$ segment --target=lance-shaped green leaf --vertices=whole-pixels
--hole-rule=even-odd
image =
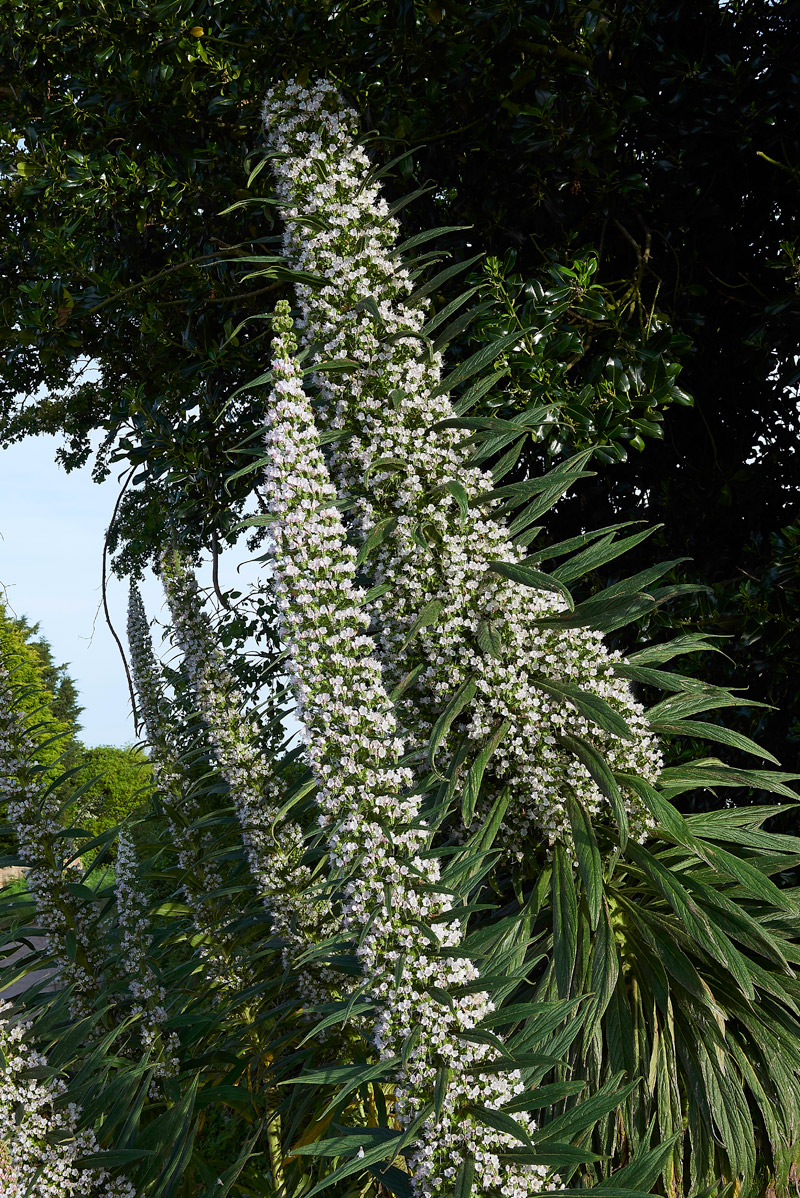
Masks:
[[[622,715],[605,700],[598,695],[586,691],[572,683],[533,675],[530,680],[534,686],[557,698],[564,698],[574,705],[578,711],[591,721],[611,734],[624,739],[634,739],[634,733]]]
[[[468,1153],[464,1158],[456,1176],[454,1192],[454,1198],[470,1198],[472,1190],[474,1174],[474,1158]]]
[[[568,589],[551,575],[543,573],[524,563],[511,563],[491,560],[488,564],[490,570],[509,579],[537,589],[558,593],[565,601],[570,611],[574,610],[574,602]]]
[[[543,626],[571,628],[576,627],[586,627],[603,632],[614,631],[639,618],[655,606],[655,601],[651,595],[640,593],[630,595],[611,597],[602,592],[600,594],[584,601],[576,606],[573,612],[560,614],[555,616],[538,618],[536,623]]]
[[[471,298],[480,290],[475,286],[469,288],[436,312],[426,324],[422,331],[425,336],[431,336],[435,330],[452,316]],[[474,259],[468,260],[467,265],[477,260],[483,255],[477,255]],[[459,262],[458,266],[463,265]]]
[[[428,602],[413,623],[401,647],[400,652],[403,652],[420,631],[425,627],[435,624],[439,616],[444,605],[442,600],[435,599]]]
[[[730,972],[748,999],[754,1000],[755,992],[747,961],[722,930],[718,927],[713,926],[694,898],[661,861],[639,845],[632,842],[627,845],[627,856],[642,869],[671,908],[695,943]]]
[[[566,800],[578,870],[582,881],[588,909],[590,925],[593,930],[597,927],[602,907],[603,887],[603,871],[602,862],[590,817],[585,808],[573,794],[568,794]]]
[[[583,738],[565,734],[560,737],[561,743],[574,754],[585,767],[600,790],[610,803],[618,829],[620,838],[620,847],[624,852],[628,839],[628,822],[627,813],[619,787],[609,766],[596,748]]]
[[[397,524],[397,517],[386,517],[377,523],[367,536],[357,555],[356,564],[361,565],[373,550],[379,546],[394,530]]]
[[[770,761],[776,764],[780,764],[777,758],[750,738],[736,731],[703,721],[688,720],[683,720],[651,722],[650,727],[655,734],[663,737],[672,736],[683,736],[714,741]]]
[[[445,235],[454,232],[463,231],[472,227],[468,225],[463,226],[442,226],[426,230],[409,238],[397,246],[397,254],[405,254],[410,250],[436,237]]]
[[[556,844],[554,850],[553,889],[553,959],[558,993],[561,998],[568,998],[577,953],[578,907],[577,893],[571,867],[562,844]]]
[[[662,525],[656,525],[617,541],[613,533],[608,535],[574,556],[554,571],[555,576],[565,583],[569,583],[592,571],[622,555],[653,534]],[[679,562],[687,559],[676,559],[663,565],[664,572]]]
[[[716,636],[710,637],[705,634],[697,633],[688,633],[662,644],[648,646],[628,656],[628,663],[639,665],[662,664],[673,659],[674,657],[697,652],[723,652],[714,642],[722,638]]]
[[[462,817],[464,826],[468,828],[472,821],[484,773],[489,760],[508,730],[511,724],[507,721],[503,721],[495,731],[470,767],[466,777],[462,805]]]
[[[716,759],[703,759],[683,765],[663,769],[660,781],[663,790],[672,796],[697,787],[748,787],[782,795],[789,799],[797,799],[797,794],[785,783],[799,779],[800,775],[776,771],[736,769]]]
[[[668,800],[638,775],[617,774],[619,781],[633,789],[645,803],[656,821],[657,828],[676,843],[691,849],[711,867],[744,886],[752,896],[794,914],[797,909],[790,896],[781,890],[752,863],[744,858],[736,857],[718,845],[711,844],[694,834],[690,825]]]
[[[523,329],[501,336],[490,344],[482,348],[461,363],[437,385],[434,394],[446,394],[450,392],[457,386],[492,363],[514,345],[528,330]]]
[[[535,1137],[538,1143],[558,1138],[571,1140],[584,1135],[601,1119],[618,1108],[641,1083],[638,1078],[624,1086],[619,1086],[625,1075],[621,1071],[605,1082],[595,1094],[540,1127]]]
[[[428,757],[431,767],[435,769],[435,754],[440,744],[447,734],[453,722],[463,710],[472,700],[476,692],[476,684],[472,679],[468,679],[458,690],[439,718],[434,726],[428,748]]]

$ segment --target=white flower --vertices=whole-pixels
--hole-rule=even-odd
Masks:
[[[443,708],[468,677],[475,679],[476,695],[461,725],[473,757],[497,728],[507,728],[488,766],[485,785],[487,803],[506,785],[513,797],[501,832],[510,852],[521,859],[532,844],[572,843],[564,796],[573,791],[593,815],[608,814],[608,803],[583,764],[560,744],[565,731],[593,742],[614,770],[637,772],[653,783],[662,769],[660,750],[626,681],[614,673],[617,658],[591,629],[558,629],[536,624],[564,607],[554,593],[525,588],[490,571],[490,561],[519,562],[524,556],[493,502],[482,498],[494,486],[490,475],[468,466],[458,430],[433,430],[435,424],[456,415],[448,396],[440,392],[442,358],[425,343],[426,300],[414,300],[412,279],[394,250],[397,227],[369,174],[370,163],[355,139],[357,119],[329,82],[309,86],[281,85],[269,92],[264,107],[268,138],[277,155],[272,162],[285,219],[284,250],[293,266],[318,276],[322,286],[298,285],[300,343],[308,348],[310,366],[335,357],[356,363],[345,375],[322,370],[312,376],[324,426],[348,434],[329,447],[339,496],[356,500],[351,531],[361,542],[379,522],[393,516],[397,522],[368,558],[375,582],[391,588],[368,607],[386,687],[390,690],[416,666],[423,667],[397,707],[401,723],[420,741],[426,740]],[[537,678],[570,682],[603,698],[626,719],[633,736],[625,740],[603,731],[567,700],[556,701],[537,686]],[[653,823],[637,795],[624,795],[632,836],[644,840]],[[438,620],[409,640],[409,631],[424,607],[434,599],[442,604]],[[497,657],[480,650],[477,633],[485,620],[492,621],[498,648]],[[471,506],[463,514],[454,495],[444,488],[454,479],[463,485]],[[452,738],[439,749],[445,765]],[[309,137],[316,139],[313,157],[308,152]]]
[[[431,1101],[440,1068],[452,1070],[440,1115],[424,1119],[410,1163],[416,1192],[438,1198],[452,1190],[451,1179],[467,1154],[474,1155],[478,1185],[491,1194],[528,1196],[556,1183],[542,1170],[500,1160],[498,1153],[515,1145],[514,1137],[476,1122],[463,1109],[471,1103],[500,1108],[524,1089],[519,1071],[481,1072],[499,1054],[492,1046],[463,1039],[493,1008],[484,991],[454,997],[444,1006],[432,995],[480,977],[472,961],[442,955],[440,949],[458,946],[461,932],[458,920],[441,919],[452,906],[449,895],[438,889],[439,862],[422,856],[431,836],[421,819],[419,794],[414,794],[412,771],[394,764],[405,750],[370,638],[364,634],[363,594],[355,584],[355,550],[347,543],[339,512],[329,502],[334,493],[318,443],[311,406],[304,393],[287,304],[278,304],[267,436],[266,502],[274,519],[270,527],[282,627],[306,727],[308,761],[319,783],[318,799],[331,863],[343,878],[343,924],[354,936],[367,990],[379,1006],[371,1040],[384,1061],[405,1054],[405,1064],[395,1070],[395,1115],[407,1127]],[[433,944],[419,929],[435,918],[437,933]],[[523,1113],[517,1120],[531,1134],[536,1125]]]
[[[0,1000],[0,1192],[4,1198],[115,1198],[136,1198],[135,1188],[124,1178],[111,1178],[106,1170],[78,1168],[75,1163],[79,1158],[100,1151],[93,1131],[79,1127],[82,1112],[69,1098],[66,1083],[57,1076],[39,1076],[47,1067],[48,1061],[28,1043],[32,1024],[24,1022],[9,1022],[7,1015],[13,1008]]]

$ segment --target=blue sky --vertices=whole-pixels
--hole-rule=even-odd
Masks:
[[[132,743],[134,736],[127,687],[120,656],[98,607],[101,597],[101,556],[104,536],[119,489],[113,477],[100,486],[92,482],[90,467],[67,474],[54,460],[58,437],[37,437],[0,451],[0,596],[12,612],[40,624],[58,663],[66,662],[80,693],[84,742],[88,745]],[[112,620],[124,643],[127,596],[126,584],[111,577],[108,590]],[[150,575],[143,585],[143,598],[151,616],[159,614],[164,600],[159,582]],[[221,556],[220,573],[222,585],[233,578],[238,557],[232,552]],[[243,568],[238,583],[248,576]]]

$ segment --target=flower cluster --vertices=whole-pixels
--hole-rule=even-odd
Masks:
[[[172,723],[162,685],[161,674],[153,649],[148,621],[138,588],[131,584],[127,627],[133,677],[153,762],[155,784],[162,797],[183,878],[182,889],[196,929],[202,938],[199,947],[207,972],[217,985],[227,989],[239,989],[250,983],[246,967],[236,960],[236,944],[221,925],[223,915],[208,897],[222,888],[223,880],[216,860],[212,835],[199,822],[203,813],[200,801],[193,789],[192,780],[182,768],[177,732]]]
[[[242,709],[243,701],[209,632],[207,614],[194,576],[173,550],[162,557],[161,572],[177,640],[200,713],[223,780],[227,783],[241,829],[248,864],[274,928],[284,944],[284,961],[287,966],[293,955],[333,932],[325,923],[323,904],[314,901],[311,873],[302,861],[305,848],[302,828],[288,820],[279,820],[281,801],[274,788],[270,765],[261,745],[258,726],[248,720]],[[311,1002],[324,1001],[334,980],[328,972],[299,971],[298,980],[305,998]]]
[[[320,823],[326,834],[331,866],[342,878],[344,927],[357,936],[366,989],[378,1006],[372,1041],[382,1060],[403,1057],[395,1078],[396,1112],[403,1127],[421,1119],[410,1164],[416,1192],[436,1198],[451,1192],[457,1172],[467,1156],[474,1157],[477,1182],[487,1195],[521,1198],[548,1187],[546,1168],[509,1161],[501,1155],[520,1146],[513,1136],[478,1123],[467,1110],[472,1104],[499,1110],[524,1088],[519,1071],[493,1072],[486,1067],[499,1056],[496,1048],[467,1038],[493,1007],[485,991],[457,992],[463,984],[473,987],[480,976],[472,961],[455,953],[463,934],[448,895],[438,888],[439,862],[426,854],[431,834],[422,821],[410,771],[397,763],[405,751],[367,629],[363,592],[355,585],[355,550],[347,544],[332,484],[319,446],[311,406],[303,390],[288,304],[278,305],[267,437],[266,502],[272,516],[273,562],[285,644],[306,735],[308,760],[319,784]],[[423,1114],[434,1095],[438,1075],[448,1078],[438,1115]],[[521,1115],[520,1125],[528,1135],[536,1129],[531,1120]],[[433,996],[444,991],[453,997],[445,1005]]]
[[[0,1192],[4,1198],[26,1198],[29,1194],[41,1198],[136,1198],[135,1188],[124,1178],[113,1178],[103,1169],[85,1169],[76,1164],[80,1158],[100,1151],[94,1133],[89,1129],[79,1129],[81,1110],[68,1099],[66,1082],[49,1072],[47,1059],[25,1042],[31,1028],[31,1023],[9,1021],[10,1005],[0,1002]]]
[[[574,792],[593,815],[609,808],[584,764],[562,745],[564,732],[590,740],[614,769],[636,771],[652,782],[661,771],[661,756],[642,709],[614,667],[617,659],[592,629],[564,629],[538,623],[563,609],[563,601],[549,591],[525,588],[492,571],[491,562],[520,563],[523,553],[493,509],[491,476],[468,465],[455,430],[432,427],[455,413],[441,386],[441,357],[425,338],[426,300],[414,299],[412,278],[394,249],[398,226],[369,176],[369,161],[356,140],[358,122],[331,84],[323,81],[307,88],[290,82],[268,92],[264,113],[285,224],[284,248],[292,266],[317,276],[320,285],[298,284],[301,338],[312,365],[339,358],[355,363],[345,374],[320,370],[311,378],[323,402],[321,420],[335,435],[330,453],[340,495],[357,501],[353,530],[363,542],[371,532],[384,534],[368,559],[375,583],[388,587],[368,608],[388,688],[419,667],[397,710],[403,725],[418,739],[425,739],[453,694],[470,678],[476,687],[473,701],[458,723],[474,756],[499,727],[506,731],[487,772],[487,791],[508,785],[512,798],[503,832],[512,851],[520,857],[534,836],[546,845],[569,837],[565,795]],[[537,681],[573,684],[606,700],[626,721],[632,734],[626,740],[601,729],[568,700],[554,697]],[[653,824],[639,799],[626,795],[631,834],[642,840]],[[439,618],[409,640],[409,634],[424,609],[438,603]],[[481,642],[481,630],[491,626],[491,652]]]
[[[138,876],[136,851],[129,829],[121,828],[117,840],[115,897],[120,937],[121,957],[134,1005],[132,1013],[138,1020],[138,1028],[144,1050],[155,1062],[155,1077],[169,1076],[177,1072],[179,1061],[176,1055],[179,1045],[177,1034],[165,1032],[164,1025],[167,1020],[166,995],[150,964],[150,929]]]
[[[16,838],[18,854],[27,868],[27,882],[34,899],[48,954],[55,960],[58,985],[70,987],[70,1009],[74,1019],[82,1018],[91,1012],[103,969],[104,957],[96,936],[87,904],[74,897],[65,878],[65,870],[70,867],[64,857],[69,845],[59,814],[60,802],[56,789],[37,766],[38,742],[15,698],[12,671],[0,660],[0,794],[8,798],[8,817]],[[74,937],[74,952],[68,946]]]

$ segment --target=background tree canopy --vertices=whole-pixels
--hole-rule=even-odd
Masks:
[[[39,634],[39,625],[30,623],[25,617],[13,617],[0,602],[0,654],[11,666],[24,710],[32,713],[34,723],[40,726],[41,739],[47,742],[40,752],[40,760],[54,775],[63,776],[58,789],[64,803],[76,795],[75,807],[64,814],[96,835],[116,825],[141,803],[143,790],[150,785],[151,770],[147,756],[138,749],[103,746],[88,749],[81,743],[78,719],[82,710],[74,681],[67,672],[67,665],[56,665],[49,642]],[[14,843],[6,826],[6,795],[0,803],[0,851],[6,852]]]
[[[120,571],[145,562],[164,537],[164,521],[189,550],[229,541],[250,500],[255,476],[240,472],[261,419],[261,394],[248,388],[265,358],[266,325],[245,321],[287,291],[282,263],[248,280],[248,255],[280,252],[268,169],[247,189],[248,173],[259,160],[261,98],[271,79],[329,74],[364,115],[378,166],[398,158],[385,184],[391,199],[420,192],[400,213],[410,235],[429,226],[470,226],[440,241],[469,266],[444,278],[429,270],[430,292],[440,310],[470,282],[478,288],[471,321],[451,329],[451,354],[465,356],[519,323],[529,330],[518,352],[496,362],[499,379],[471,411],[504,415],[540,396],[553,405],[554,420],[514,466],[518,475],[580,447],[595,447],[593,471],[553,516],[553,537],[625,518],[663,522],[657,549],[670,558],[688,557],[679,577],[710,588],[662,621],[734,637],[737,682],[780,710],[759,716],[758,736],[790,766],[798,744],[799,536],[791,463],[797,440],[800,149],[795,109],[800,41],[798,5],[760,0],[596,4],[548,3],[246,3],[230,8],[209,3],[16,3],[5,0],[2,44],[2,248],[7,267],[0,295],[4,357],[0,411],[5,442],[43,431],[62,432],[66,464],[84,463],[97,443],[96,471],[133,471],[112,538]],[[736,718],[751,730],[757,714],[743,707]]]

